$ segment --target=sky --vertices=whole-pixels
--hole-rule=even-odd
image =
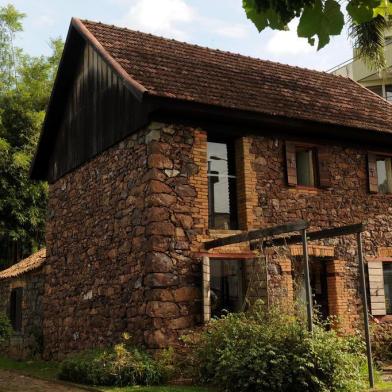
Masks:
[[[346,32],[332,39],[328,46],[319,51],[309,45],[306,39],[299,39],[295,34],[296,22],[291,23],[289,32],[266,30],[260,34],[246,17],[241,0],[0,0],[0,6],[11,3],[20,11],[25,12],[24,32],[19,35],[16,43],[32,55],[46,55],[50,53],[49,40],[60,36],[66,38],[70,20],[73,16],[151,33],[192,43],[292,65],[326,71],[352,57],[352,48]]]

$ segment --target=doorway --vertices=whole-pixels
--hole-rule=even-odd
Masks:
[[[311,286],[313,303],[314,307],[318,312],[321,319],[326,320],[330,314],[329,315],[328,294],[328,287],[327,260],[324,258],[310,256],[309,260],[310,284]],[[295,264],[296,268],[294,271],[295,294],[300,303],[306,304],[306,296],[305,283],[304,266],[302,261],[300,258]]]

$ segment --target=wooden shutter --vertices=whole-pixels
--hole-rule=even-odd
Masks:
[[[285,146],[286,168],[287,178],[287,182],[289,186],[296,186],[297,184],[296,156],[295,145],[295,144],[291,142],[286,141]]]
[[[376,155],[371,153],[368,153],[368,171],[369,189],[370,193],[377,193],[378,191],[377,167],[376,159]]]
[[[382,262],[368,262],[368,268],[369,286],[370,296],[371,314],[375,316],[380,316],[386,314],[386,308],[384,286],[383,269]]]
[[[330,159],[330,155],[326,148],[324,147],[318,147],[316,151],[317,151],[318,172],[319,182],[319,186],[322,188],[331,188],[332,184],[331,178],[331,174],[329,169],[331,164]]]

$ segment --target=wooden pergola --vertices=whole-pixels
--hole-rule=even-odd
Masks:
[[[303,220],[299,220],[294,222],[250,231],[205,242],[203,247],[208,250],[215,248],[249,241],[253,250],[262,245],[263,247],[280,246],[299,243],[302,243],[304,264],[306,296],[307,318],[307,323],[309,332],[313,333],[313,308],[309,267],[308,241],[317,240],[350,235],[356,236],[360,283],[363,312],[368,365],[369,383],[372,389],[374,386],[374,379],[372,357],[369,327],[367,293],[366,291],[365,270],[362,243],[362,234],[365,230],[365,225],[361,223],[308,232],[309,225],[307,221]],[[301,234],[291,234],[285,237],[278,237],[284,234],[294,233],[299,232]]]

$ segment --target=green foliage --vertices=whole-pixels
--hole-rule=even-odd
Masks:
[[[392,323],[381,323],[372,325],[372,351],[374,359],[379,363],[383,363],[392,362]]]
[[[28,55],[14,46],[15,34],[23,30],[22,22],[25,15],[17,11],[12,5],[0,7],[0,256],[7,258],[5,265],[9,264],[43,246],[44,238],[44,226],[46,211],[47,187],[46,183],[36,183],[29,180],[29,168],[36,148],[50,93],[61,54],[63,45],[60,39],[51,40],[53,54],[48,57],[33,57]]]
[[[297,30],[298,36],[308,38],[309,43],[313,46],[315,40],[313,37],[318,36],[318,49],[324,47],[329,41],[331,35],[338,35],[342,30],[344,23],[344,18],[341,12],[339,3],[334,0],[326,0],[324,4],[321,0],[316,0],[314,5],[305,7]]]
[[[354,45],[357,49],[357,55],[365,60],[370,69],[382,69],[385,64],[384,41],[384,32],[388,26],[389,22],[382,16],[379,15],[374,18],[360,24],[352,23],[350,27],[350,34],[354,42]]]
[[[379,36],[376,31],[381,25],[380,21],[382,18],[384,29],[388,24],[389,18],[392,14],[392,6],[389,0],[347,0],[346,5],[347,16],[345,21],[344,12],[341,8],[341,2],[336,0],[292,0],[288,1],[276,0],[243,0],[243,7],[247,16],[254,24],[259,32],[268,27],[279,30],[287,30],[287,26],[294,18],[299,18],[297,33],[299,37],[305,37],[311,45],[315,45],[315,38],[318,37],[318,51],[330,42],[330,36],[341,34],[344,24],[351,26],[351,31],[355,33],[356,29],[361,29],[362,24],[366,24],[366,30],[373,29],[373,33],[366,35],[367,41],[357,39],[357,35],[352,37],[361,50],[357,53],[370,61],[374,59],[377,67],[386,63],[379,63],[384,58],[379,54],[384,50],[379,45]]]
[[[60,379],[89,385],[118,386],[143,385],[156,385],[164,381],[164,376],[161,366],[146,353],[134,347],[130,347],[123,343],[109,349],[88,351],[65,360],[61,364],[59,376]]]
[[[323,325],[317,325],[313,335],[308,333],[304,323],[291,316],[284,315],[278,311],[264,312],[258,304],[251,313],[229,314],[217,320],[213,320],[208,327],[192,344],[194,351],[191,364],[198,371],[197,377],[201,382],[214,385],[224,391],[253,392],[272,392],[277,391],[352,392],[362,390],[365,384],[364,380],[366,360],[363,354],[363,345],[358,343],[355,337],[348,339],[339,336],[333,331],[326,331]]]
[[[12,332],[12,328],[10,322],[8,318],[5,314],[1,313],[0,314],[0,346],[6,342],[9,338],[10,337]]]

